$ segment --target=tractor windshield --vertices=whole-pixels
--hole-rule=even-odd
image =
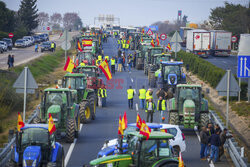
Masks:
[[[145,52],[149,49],[148,48],[152,47],[149,45],[145,45],[142,47],[142,51]]]
[[[78,54],[79,63],[84,61],[85,60],[86,61],[87,59],[88,64],[91,64],[92,62],[92,58],[93,56],[91,52],[82,52],[84,53]]]
[[[65,78],[65,86],[66,88],[77,89],[85,89],[84,78],[78,77],[69,77]]]
[[[39,128],[26,128],[28,129],[24,129],[22,135],[22,145],[28,144],[31,145],[44,144],[48,144],[48,131],[47,129]]]
[[[170,59],[170,57],[169,56],[163,57],[165,56],[157,56],[154,60],[153,64],[160,64],[160,62],[165,61],[169,61]]]
[[[152,49],[151,52],[151,56],[155,55],[156,54],[160,54],[164,51],[161,49]]]
[[[93,68],[82,68],[78,71],[83,73],[87,76],[95,76],[95,69]]]
[[[165,66],[164,73],[164,78],[165,80],[169,79],[167,78],[169,74],[177,74],[178,77],[181,77],[179,76],[181,72],[181,67],[176,65],[167,65],[169,66]]]
[[[179,97],[183,99],[191,99],[195,101],[199,101],[199,89],[197,88],[198,89],[192,88],[184,87],[180,89]]]

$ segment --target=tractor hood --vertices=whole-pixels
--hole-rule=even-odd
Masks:
[[[60,113],[61,112],[61,108],[60,105],[51,105],[48,109],[48,113],[55,114]]]
[[[118,162],[119,162],[125,165],[126,166],[127,166],[132,163],[132,157],[128,154],[123,154],[121,155],[112,155],[96,159],[91,161],[90,164],[91,165],[107,164]]]
[[[40,155],[41,157],[41,147],[39,146],[29,146],[24,150],[23,157],[23,163],[26,163],[26,166],[38,166],[37,164],[35,165],[33,164],[35,163],[39,163],[40,158],[41,159]]]
[[[192,100],[188,99],[184,101],[183,107],[186,108],[195,108],[195,104]]]

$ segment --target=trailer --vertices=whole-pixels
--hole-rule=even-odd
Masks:
[[[191,52],[199,56],[200,57],[208,57],[210,54],[211,39],[211,35],[210,32],[202,29],[196,29],[192,30],[188,30],[187,33],[186,50],[186,52]]]
[[[180,27],[180,35],[183,41],[181,44],[182,47],[186,47],[187,32],[189,30],[193,30],[193,28],[187,27]]]
[[[211,55],[216,56],[230,56],[231,50],[231,42],[232,34],[233,33],[222,30],[212,30],[214,31],[210,31],[211,35]]]

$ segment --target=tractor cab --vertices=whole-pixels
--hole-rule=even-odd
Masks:
[[[41,166],[51,164],[60,166],[60,165],[64,164],[64,154],[62,145],[55,141],[55,136],[54,134],[50,135],[48,129],[48,124],[25,124],[25,125],[21,130],[20,132],[16,132],[16,142],[13,154],[12,155],[11,162],[13,166]]]
[[[93,61],[95,56],[94,55],[92,52],[88,51],[82,51],[84,52],[79,52],[76,57],[75,62],[75,63],[77,66],[82,64],[80,63],[84,63],[86,65],[93,65],[92,62]]]
[[[90,66],[88,65],[82,66],[81,65],[77,67],[77,71],[78,73],[82,73],[86,75],[86,77],[97,77],[98,72],[97,74],[97,72],[98,70],[96,66]]]
[[[154,72],[158,69],[160,68],[161,61],[162,62],[166,61],[170,61],[171,54],[170,56],[170,54],[166,54],[162,53],[163,54],[156,54],[152,56],[150,64],[151,64],[151,71]]]

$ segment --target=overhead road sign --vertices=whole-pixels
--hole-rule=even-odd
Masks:
[[[149,30],[150,29],[153,31],[158,31],[158,26],[157,25],[156,25],[149,26]]]
[[[241,34],[240,39],[238,53],[238,67],[237,76],[240,78],[250,78],[250,49],[249,45],[250,41],[250,34]]]

